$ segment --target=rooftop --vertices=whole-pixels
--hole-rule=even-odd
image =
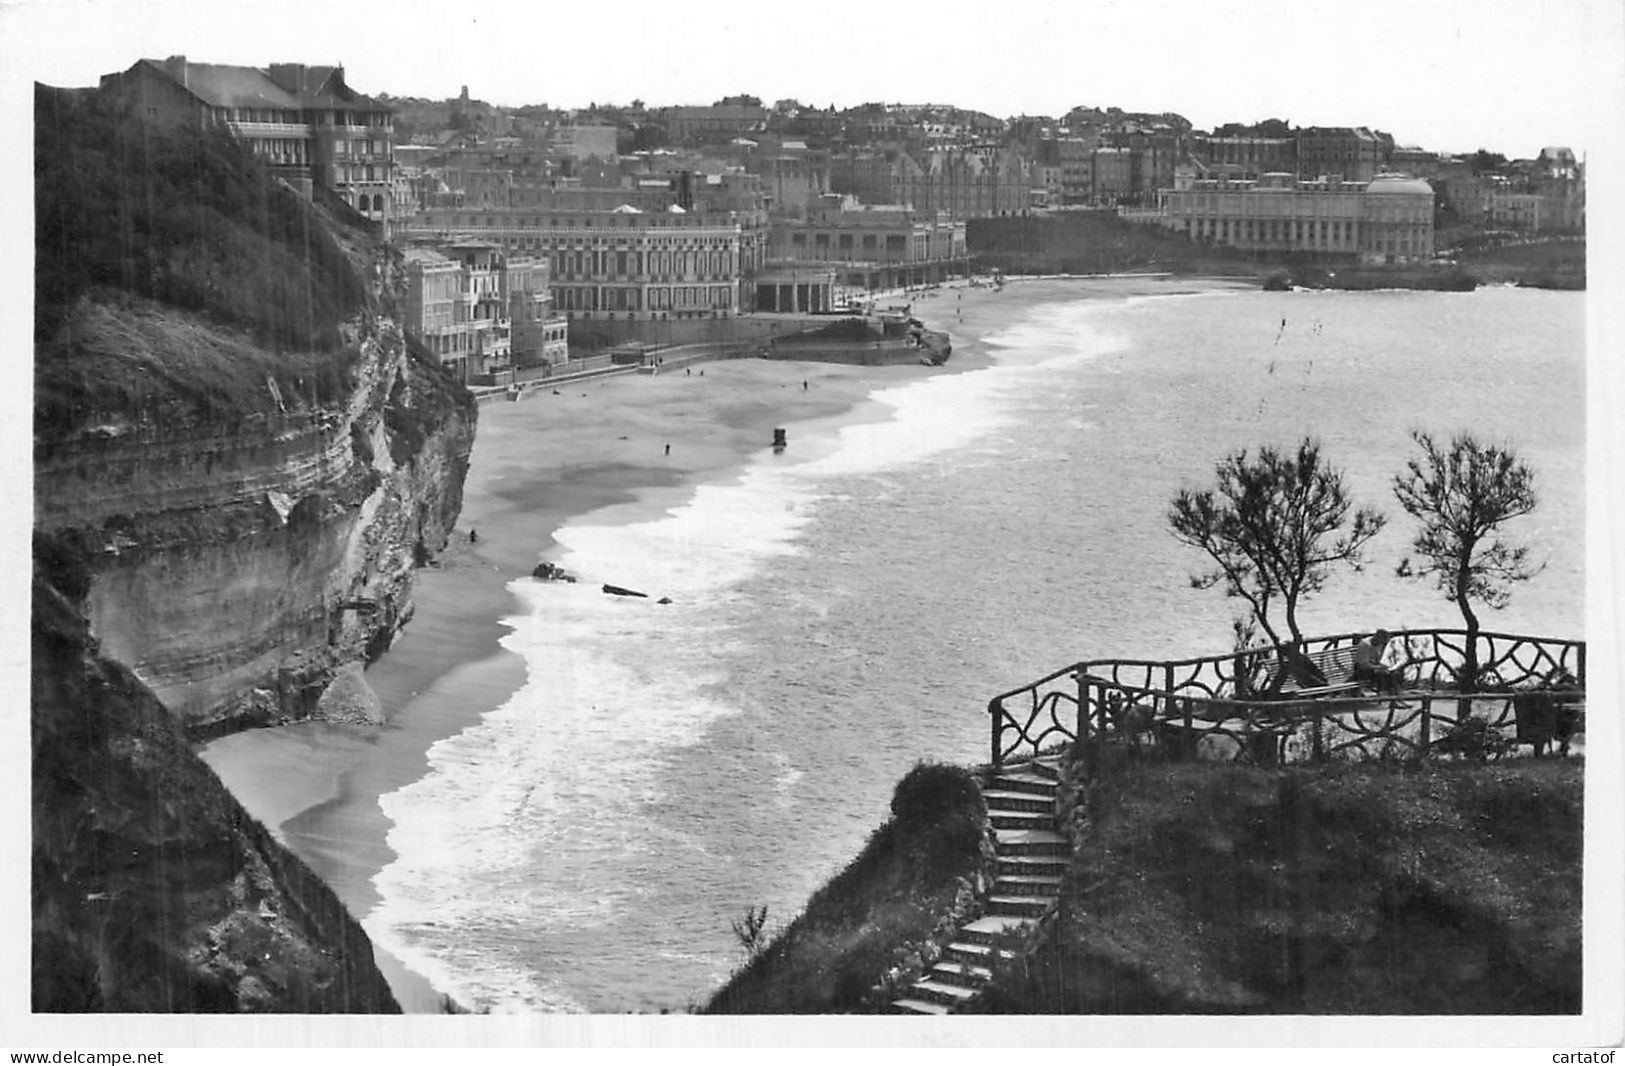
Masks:
[[[1366,188],[1366,193],[1390,195],[1425,195],[1431,197],[1434,189],[1425,181],[1405,174],[1389,173],[1378,175]]]

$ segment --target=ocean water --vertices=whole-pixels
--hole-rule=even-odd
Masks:
[[[1547,565],[1486,628],[1584,636],[1584,294],[1490,289],[1468,294],[1247,292],[1041,303],[993,334],[999,365],[877,393],[892,417],[775,455],[764,450],[735,482],[709,486],[653,522],[610,526],[587,515],[559,533],[555,560],[583,579],[576,586],[519,580],[505,645],[525,658],[530,679],[504,706],[430,750],[427,776],[381,799],[397,859],[374,879],[382,902],[364,921],[373,937],[462,1003],[490,1011],[646,1012],[700,1004],[743,959],[729,926],[748,906],[768,905],[770,928],[782,927],[887,817],[892,786],[919,759],[974,763],[987,758],[987,699],[1072,662],[1097,656],[1182,657],[1226,650],[1234,604],[1188,584],[1201,559],[1166,532],[1165,511],[1178,488],[1203,484],[1227,451],[1315,435],[1361,501],[1390,515],[1363,573],[1343,572],[1299,613],[1307,633],[1456,624],[1460,615],[1430,587],[1393,576],[1412,532],[1388,487],[1410,453],[1413,427],[1444,435],[1465,428],[1515,446],[1536,469],[1540,509],[1509,526]],[[672,599],[669,604],[601,595],[604,580]]]

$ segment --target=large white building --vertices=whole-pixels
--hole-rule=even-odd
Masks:
[[[676,207],[654,214],[625,205],[612,209],[544,210],[530,207],[432,208],[422,211],[402,228],[416,238],[469,236],[488,241],[512,253],[538,256],[550,265],[552,306],[573,321],[652,321],[734,317],[740,312],[740,278],[743,270],[754,271],[758,263],[745,263],[741,223],[724,216],[689,214]]]
[[[1158,222],[1195,240],[1205,240],[1245,250],[1266,252],[1303,252],[1352,258],[1365,263],[1394,264],[1427,261],[1434,255],[1434,194],[1427,182],[1398,174],[1383,174],[1368,182],[1298,181],[1288,174],[1271,172],[1254,181],[1201,180],[1166,192]]]

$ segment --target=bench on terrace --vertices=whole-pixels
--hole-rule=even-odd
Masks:
[[[1345,693],[1358,693],[1366,686],[1354,678],[1355,645],[1349,645],[1283,657],[1278,651],[1266,664],[1266,675],[1260,692],[1296,697],[1317,697]]]

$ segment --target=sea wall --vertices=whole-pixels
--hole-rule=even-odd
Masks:
[[[945,360],[945,355],[939,360],[934,349],[903,339],[891,339],[876,341],[802,340],[776,341],[765,355],[769,359],[826,362],[848,365],[881,366],[920,364],[930,365]]]
[[[626,343],[639,343],[655,345],[728,344],[751,340],[765,341],[775,337],[800,332],[818,323],[809,316],[742,314],[727,318],[653,320],[596,320],[578,319],[570,323],[569,340],[573,357],[580,357],[604,348]]]

